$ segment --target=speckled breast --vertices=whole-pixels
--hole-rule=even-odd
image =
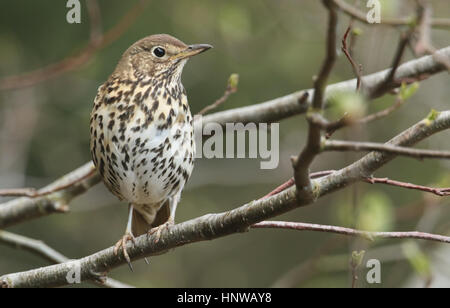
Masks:
[[[94,162],[98,169],[107,187],[118,197],[134,204],[158,204],[178,194],[182,189],[192,172],[195,149],[193,131],[193,120],[187,102],[185,91],[181,84],[167,85],[160,84],[156,81],[129,83],[122,83],[118,80],[113,80],[104,84],[99,90],[91,116],[91,150]]]

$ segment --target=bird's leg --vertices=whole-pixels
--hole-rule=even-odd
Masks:
[[[126,248],[127,242],[130,241],[134,244],[135,244],[135,238],[131,231],[132,221],[133,207],[131,204],[129,207],[129,215],[128,219],[127,226],[124,236],[115,244],[114,250],[114,254],[117,255],[120,248],[122,248],[123,253],[125,260],[126,260],[131,271],[133,271],[133,269],[129,255]]]
[[[175,214],[177,206],[179,200],[179,196],[174,197],[170,198],[169,209],[170,207],[170,214],[168,219],[165,223],[153,228],[149,230],[148,235],[152,235],[156,233],[156,237],[154,243],[158,243],[160,238],[161,232],[165,229],[167,229],[175,224]]]

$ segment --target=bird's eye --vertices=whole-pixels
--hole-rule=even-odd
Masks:
[[[164,48],[160,47],[157,47],[153,49],[153,53],[156,57],[161,58],[166,54],[166,52]]]

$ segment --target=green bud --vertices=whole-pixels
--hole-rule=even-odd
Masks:
[[[234,91],[236,91],[238,86],[239,80],[239,75],[236,73],[232,73],[234,74],[231,74],[228,80],[228,88],[229,88]]]
[[[417,82],[415,82],[410,85],[405,84],[407,83],[402,83],[399,94],[401,99],[405,101],[415,94],[419,88],[419,83]]]
[[[432,109],[426,118],[430,123],[434,121],[439,116],[440,112],[436,111],[438,110]]]
[[[352,34],[355,36],[359,36],[363,34],[363,30],[360,28],[358,27],[356,27],[352,29]]]
[[[358,268],[362,263],[364,259],[365,253],[365,251],[363,250],[361,251],[354,251],[352,252],[351,261],[351,266],[354,268]]]

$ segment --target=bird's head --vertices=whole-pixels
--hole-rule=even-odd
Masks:
[[[124,73],[147,77],[153,77],[168,74],[179,79],[183,68],[188,59],[193,56],[212,48],[212,46],[207,44],[200,44],[188,45],[177,39],[167,34],[159,34],[149,36],[138,41],[126,50],[116,69],[116,73]]]

